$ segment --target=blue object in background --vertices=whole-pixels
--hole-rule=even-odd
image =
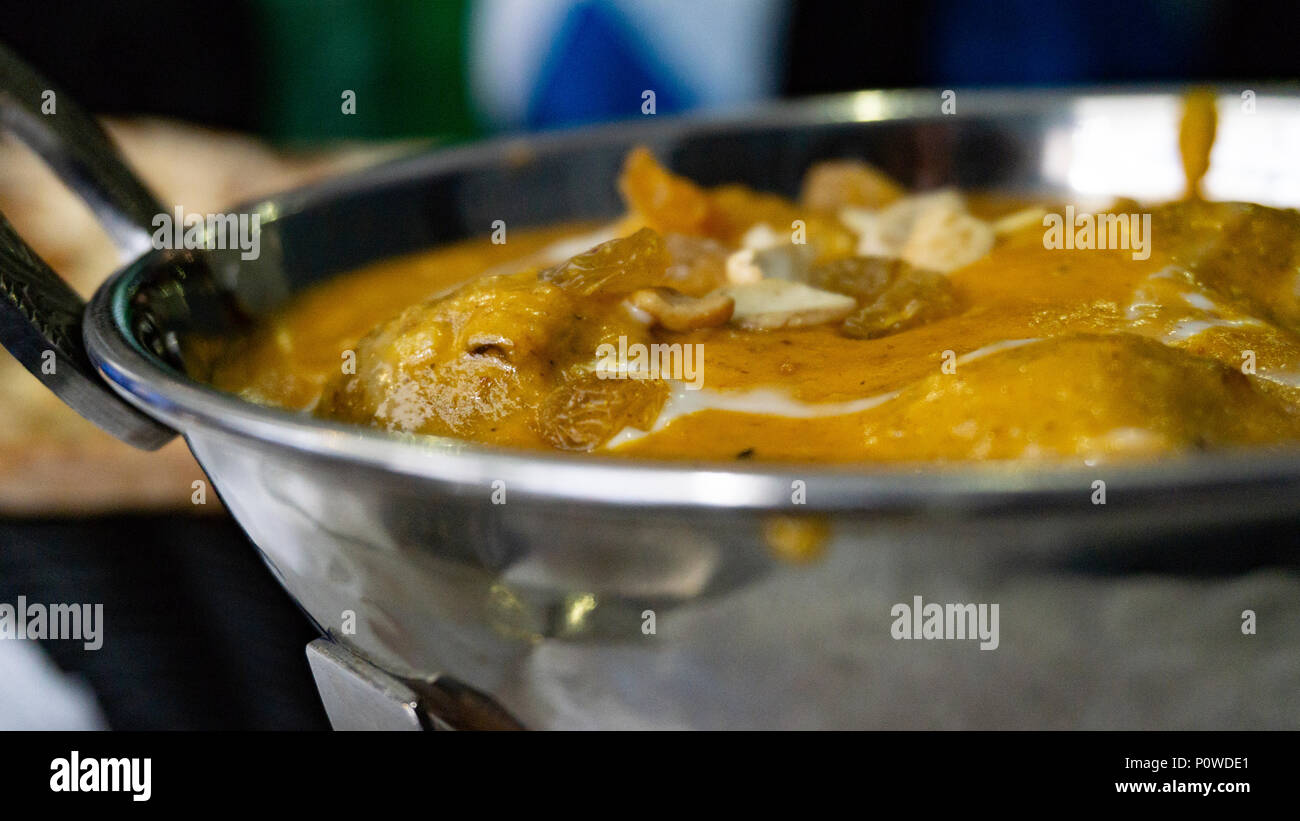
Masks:
[[[780,93],[784,39],[791,6],[781,0],[477,0],[470,5],[469,72],[473,98],[487,127],[498,129],[535,129],[641,117],[644,91],[654,91],[654,114],[667,114],[694,108],[727,108],[772,97]]]
[[[1205,0],[1156,0],[1147,3],[1130,0],[1094,0],[1085,4],[1045,4],[1038,0],[1003,0],[996,4],[954,1],[934,3],[931,28],[935,37],[933,78],[942,85],[1050,85],[1093,82],[1106,77],[1158,77],[1174,66],[1196,65],[1198,56],[1206,52],[1213,32],[1214,4]]]
[[[696,102],[695,96],[663,59],[648,48],[631,28],[617,7],[596,3],[581,3],[570,9],[551,44],[548,55],[536,80],[528,106],[525,124],[530,130],[635,116],[641,111],[643,91],[650,90],[655,93],[656,113],[670,113],[684,110]]]

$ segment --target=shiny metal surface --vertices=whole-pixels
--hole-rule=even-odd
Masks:
[[[106,431],[124,441],[144,449],[155,449],[175,437],[176,432],[159,424],[112,393],[98,375],[85,352],[81,330],[85,304],[81,297],[63,282],[20,238],[4,215],[0,213],[0,344],[63,402]]]
[[[1151,603],[1085,577],[1063,590],[1034,581],[1064,568],[1120,566],[1135,542],[1157,538],[1174,547],[1180,534],[1295,517],[1300,457],[1296,450],[1208,454],[1145,465],[1085,469],[980,467],[840,469],[726,464],[657,464],[511,453],[451,441],[413,442],[252,406],[193,381],[165,359],[157,334],[185,332],[209,296],[185,291],[187,258],[154,252],[122,270],[98,292],[86,314],[86,343],[102,375],[125,399],[184,435],[226,503],[288,591],[339,643],[403,679],[447,674],[493,697],[527,725],[536,727],[1293,726],[1297,721],[1294,629],[1256,637],[1254,664],[1227,663],[1218,620],[1264,598],[1295,625],[1294,578],[1269,572],[1220,592],[1216,606],[1180,610],[1199,588],[1177,580]],[[734,180],[791,194],[808,163],[826,157],[863,156],[911,184],[1081,195],[1116,163],[1132,170],[1111,193],[1155,197],[1176,194],[1175,95],[1143,93],[959,92],[957,115],[940,116],[938,93],[865,92],[777,107],[733,118],[655,122],[434,153],[251,205],[265,217],[261,260],[210,259],[215,277],[249,314],[267,310],[291,293],[340,270],[486,230],[495,218],[514,226],[616,214],[612,179],[627,146],[645,142],[676,168],[709,183]],[[1300,127],[1300,98],[1258,88],[1254,115],[1223,105],[1223,134],[1234,150],[1216,152],[1209,192],[1283,204],[1300,190],[1300,158],[1276,148],[1277,129]],[[890,640],[890,606],[918,594],[937,601],[1003,602],[1005,631],[1000,650]],[[812,516],[831,533],[818,560],[801,564],[779,558],[769,531],[774,516]],[[1228,704],[1206,704],[1202,687],[1144,698],[1171,675],[1249,694]],[[1142,637],[1155,624],[1164,666],[1148,665]],[[1093,481],[1107,482],[1107,504],[1091,503]],[[1163,557],[1175,569],[1190,560],[1190,549]],[[791,499],[795,481],[806,483],[806,504]],[[341,630],[346,613],[357,617],[354,635]],[[1113,132],[1122,130],[1124,155],[1115,156]]]
[[[418,679],[402,679],[379,668],[333,641],[323,638],[312,641],[307,648],[308,661],[332,727],[337,730],[362,730],[441,731],[466,729],[483,730],[517,730],[524,729],[514,717],[488,696],[448,676],[436,675]]]
[[[85,354],[81,326],[84,302],[16,233],[4,215],[0,213],[0,344],[67,404],[111,434],[140,448],[155,449],[176,435],[113,394],[98,377]],[[121,161],[104,131],[68,97],[0,44],[0,130],[11,132],[39,154],[60,179],[92,208],[127,260],[150,249],[149,220],[162,208]]]
[[[419,713],[418,695],[398,679],[381,671],[326,639],[318,639],[307,645],[307,658],[324,707],[333,729],[341,731],[423,731]]]
[[[150,250],[151,219],[162,210],[155,198],[125,164],[101,126],[60,88],[19,59],[12,51],[0,44],[0,127],[11,132],[37,153],[62,182],[89,206],[110,238],[128,259]]]

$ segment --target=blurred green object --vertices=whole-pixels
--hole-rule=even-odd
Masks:
[[[466,73],[469,0],[254,0],[263,54],[262,117],[267,135],[285,141],[315,141],[343,138],[386,138],[433,137],[443,141],[465,140],[479,133],[470,103]],[[355,113],[344,113],[344,92],[355,91]]]

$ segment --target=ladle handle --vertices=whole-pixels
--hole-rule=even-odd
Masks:
[[[82,331],[85,302],[24,241],[0,212],[0,344],[69,406],[115,437],[143,449],[157,449],[177,434],[119,398],[98,375],[85,352]],[[0,127],[26,143],[76,195],[85,201],[126,259],[150,249],[150,222],[163,209],[122,160],[103,129],[62,92],[0,44]]]

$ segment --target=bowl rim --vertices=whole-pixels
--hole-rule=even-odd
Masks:
[[[1300,490],[1300,444],[1238,448],[1168,456],[1148,461],[1098,464],[950,463],[882,463],[846,465],[661,460],[503,448],[445,437],[398,435],[252,403],[180,374],[141,346],[128,329],[128,305],[142,278],[170,252],[153,250],[135,259],[108,278],[86,307],[85,343],[98,373],[127,401],[187,436],[213,433],[351,465],[427,480],[459,493],[490,493],[500,479],[514,498],[643,507],[772,510],[806,514],[828,511],[889,512],[1007,512],[1036,510],[1047,504],[1071,504],[1087,514],[1093,481],[1104,478],[1108,492],[1133,505],[1168,505],[1171,498],[1189,492],[1294,492]],[[799,125],[939,119],[937,90],[864,90],[765,105],[753,110],[659,118],[525,136],[507,136],[463,146],[420,153],[243,204],[237,209],[275,213],[275,220],[342,196],[418,177],[611,143],[767,124]],[[1036,112],[1096,97],[1168,97],[1188,88],[1188,83],[1134,86],[959,90],[962,119]],[[1262,82],[1255,87],[1257,100],[1284,101],[1300,111],[1300,89]],[[1198,84],[1235,96],[1241,86]],[[803,482],[804,502],[793,501],[794,482]]]

